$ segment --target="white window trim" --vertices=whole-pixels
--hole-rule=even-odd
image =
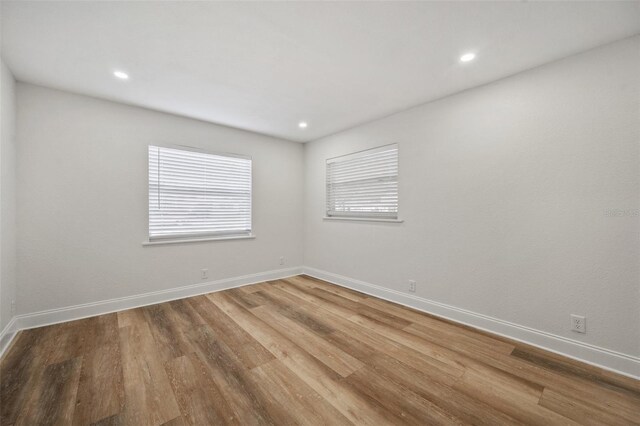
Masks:
[[[144,246],[167,245],[174,244],[195,243],[204,242],[219,241],[238,240],[243,240],[254,239],[257,237],[253,234],[248,234],[246,235],[232,235],[221,237],[190,238],[173,238],[159,239],[144,241],[142,243],[143,247]]]
[[[212,151],[196,147],[183,145],[162,143],[154,143],[147,146],[147,151],[149,146],[194,152],[213,155],[230,157],[246,159],[252,161],[251,180],[250,215],[251,231],[247,233],[211,233],[207,234],[203,233],[198,234],[175,236],[165,236],[151,237],[148,235],[149,227],[149,206],[147,202],[147,240],[142,242],[142,246],[148,246],[189,243],[208,242],[250,239],[257,238],[253,232],[253,158],[249,155],[230,153],[226,152]],[[146,159],[147,167],[147,177],[149,174],[149,161],[147,155]],[[147,201],[149,196],[149,186],[147,181]]]
[[[402,223],[405,221],[399,218],[395,219],[382,218],[364,217],[357,217],[335,216],[325,216],[322,220],[335,221],[345,221],[366,222],[370,222],[393,223]]]

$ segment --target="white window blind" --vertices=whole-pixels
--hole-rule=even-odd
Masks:
[[[184,238],[206,236],[249,235],[251,231],[251,180],[252,164],[251,159],[236,156],[216,155],[201,152],[153,146],[149,146],[149,240],[168,238]]]
[[[397,219],[398,213],[398,147],[394,144],[331,159],[327,160],[326,169],[326,177],[327,199],[326,212],[328,217],[363,217]]]

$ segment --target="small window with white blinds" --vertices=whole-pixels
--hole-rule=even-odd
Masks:
[[[327,190],[326,207],[326,213],[328,217],[342,217],[392,219],[397,219],[398,215],[398,146],[394,144],[364,151],[327,160],[326,169],[326,186]]]
[[[193,150],[189,150],[149,146],[149,240],[245,235],[251,235],[251,218],[252,162],[250,158],[227,155],[216,155]]]

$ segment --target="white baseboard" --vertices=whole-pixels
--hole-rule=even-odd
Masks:
[[[15,316],[0,333],[0,357],[4,353],[19,330],[38,327],[155,304],[266,281],[284,278],[304,273],[317,278],[383,299],[407,306],[460,323],[518,341],[640,380],[640,358],[585,343],[452,306],[317,269],[309,267],[294,267],[196,284],[137,295],[78,305]]]
[[[293,267],[248,275],[212,281],[152,292],[148,293],[95,302],[15,316],[0,334],[0,357],[4,353],[19,330],[34,328],[64,322],[125,310],[204,294],[233,288],[265,281],[279,279],[301,274],[302,267]]]
[[[305,266],[302,271],[307,275],[380,298],[416,309],[444,318],[524,343],[633,378],[640,379],[640,358],[567,338],[470,311],[423,298],[321,270]]]
[[[16,326],[16,317],[14,316],[0,333],[0,357],[10,345],[18,330]]]

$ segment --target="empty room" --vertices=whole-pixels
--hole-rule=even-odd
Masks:
[[[71,1],[0,1],[0,426],[79,425],[111,426],[310,425],[640,425],[640,1]]]

